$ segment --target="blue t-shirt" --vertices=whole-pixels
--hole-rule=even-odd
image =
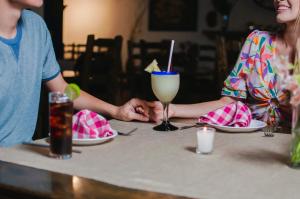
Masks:
[[[19,20],[17,27],[17,32],[15,38],[11,39],[6,39],[0,36],[0,41],[1,41],[9,46],[10,46],[13,51],[17,61],[18,61],[19,53],[20,43],[22,36],[22,30],[21,26],[22,20]]]
[[[0,126],[0,146],[9,146],[31,140],[34,132],[37,119],[40,96],[41,84],[43,80],[46,81],[55,78],[60,72],[60,68],[57,62],[54,52],[50,34],[42,18],[36,14],[27,10],[23,10],[20,20],[21,20],[20,27],[22,34],[20,41],[18,60],[16,60],[15,54],[11,47],[2,41],[0,41]]]

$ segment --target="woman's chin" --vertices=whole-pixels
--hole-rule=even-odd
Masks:
[[[280,24],[282,24],[286,23],[284,20],[276,18],[276,22]]]
[[[285,23],[289,23],[295,20],[291,19],[288,17],[280,15],[277,15],[276,18],[277,23],[284,24]]]

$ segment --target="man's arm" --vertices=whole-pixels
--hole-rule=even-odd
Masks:
[[[117,106],[110,104],[91,95],[81,90],[80,95],[77,99],[74,100],[74,108],[78,110],[84,109],[88,109],[92,111],[97,112],[116,119],[128,121],[135,120],[148,121],[148,109],[145,101],[137,99],[132,99],[126,103],[122,106]],[[57,77],[47,82],[46,81],[46,85],[50,91],[58,91],[63,92],[67,86],[67,84],[60,73]],[[138,113],[136,111],[138,107],[142,107],[142,110],[146,110]]]

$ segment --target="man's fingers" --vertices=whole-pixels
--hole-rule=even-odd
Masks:
[[[143,114],[145,112],[143,107],[141,106],[139,106],[135,108],[135,110],[138,114],[139,113]]]
[[[150,102],[133,98],[135,99],[130,100],[129,104],[133,109],[132,113],[130,113],[130,118],[134,120],[144,121],[146,122],[150,120],[151,118],[151,121],[159,122],[160,120],[159,115],[161,114],[162,108],[162,104],[158,101],[152,101]]]
[[[147,105],[146,101],[134,98],[130,100],[129,103],[132,107],[137,108],[137,107],[141,107],[145,109],[148,108]]]
[[[148,107],[153,108],[154,108],[162,106],[162,104],[158,101],[154,101],[148,102],[147,100],[146,104]]]
[[[134,120],[142,121],[147,122],[149,121],[149,117],[147,117],[144,115],[136,113],[132,113],[131,115],[131,119]]]
[[[149,109],[150,108],[146,107],[139,106],[135,108],[135,111],[136,113],[144,115],[145,117],[149,117]]]

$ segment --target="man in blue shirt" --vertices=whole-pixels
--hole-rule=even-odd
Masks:
[[[30,11],[23,9],[30,7],[38,7],[43,4],[43,0],[0,0],[0,111],[0,146],[9,146],[31,140],[34,132],[37,118],[41,84],[43,80],[50,91],[58,91],[63,92],[67,85],[60,73],[60,68],[55,57],[51,39],[49,32],[42,18]],[[82,90],[80,97],[73,102],[76,109],[87,109],[104,114],[117,119],[126,121],[135,120],[148,121],[148,116],[146,112],[142,113],[136,113],[136,108],[140,106],[147,110],[146,102],[138,99],[133,99],[120,107],[112,105],[94,97],[83,91]]]

